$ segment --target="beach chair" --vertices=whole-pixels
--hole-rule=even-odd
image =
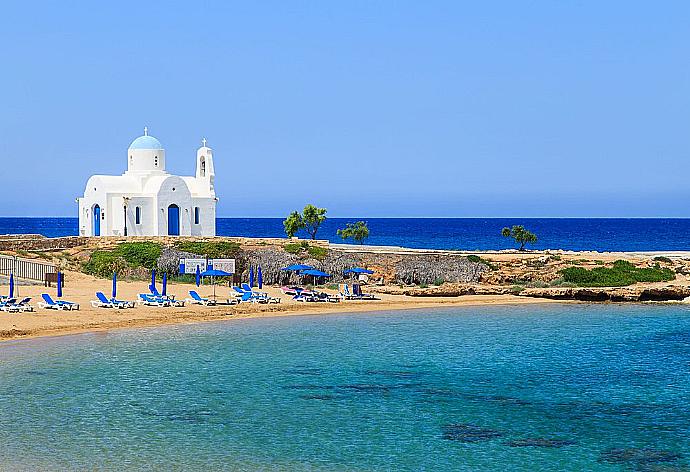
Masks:
[[[216,301],[208,298],[202,298],[195,290],[190,290],[189,293],[191,298],[186,299],[187,302],[191,304],[198,304],[208,306],[216,305]]]
[[[11,313],[19,312],[20,311],[18,305],[17,307],[17,302],[16,298],[5,298],[4,300],[0,302],[0,311]]]
[[[164,299],[160,297],[155,297],[154,295],[141,293],[143,294],[139,294],[139,298],[138,303],[148,306],[167,307],[172,305],[169,300]]]
[[[129,302],[119,301],[113,299],[109,299],[101,292],[96,292],[97,300],[91,301],[91,305],[95,308],[114,308],[123,309],[129,307]]]
[[[348,284],[339,284],[339,295],[342,300],[351,300],[355,298],[350,292]]]
[[[353,284],[353,294],[355,298],[362,300],[376,300],[376,297],[372,294],[366,294],[362,292],[360,284]]]
[[[160,293],[157,288],[153,287],[152,286],[151,292],[153,296],[164,300],[167,300],[171,306],[179,307],[184,306],[185,301],[183,300],[177,300],[176,301],[175,296],[164,295],[160,294]]]
[[[109,300],[116,305],[121,305],[121,308],[134,308],[135,306],[135,302],[131,301],[117,300],[116,298],[112,297]]]
[[[72,302],[61,300],[53,300],[51,296],[44,292],[41,296],[44,301],[38,303],[39,308],[51,309],[62,310],[79,310],[79,304]]]
[[[34,310],[33,306],[30,305],[31,298],[29,297],[24,297],[23,299],[19,300],[16,304],[16,305],[19,309],[19,311],[24,312],[33,312]]]

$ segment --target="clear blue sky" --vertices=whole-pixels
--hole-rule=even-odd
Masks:
[[[220,216],[280,216],[309,202],[327,207],[332,217],[414,216],[690,216],[690,2],[595,1],[569,2],[352,1],[342,2],[255,1],[139,2],[5,2],[0,15],[1,105],[0,142],[3,176],[0,186],[0,216],[76,216],[75,201],[90,174],[120,174],[126,166],[126,147],[146,126],[165,145],[170,172],[192,174],[195,151],[204,135],[215,152]]]

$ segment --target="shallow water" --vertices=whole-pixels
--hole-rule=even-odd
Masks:
[[[121,331],[0,344],[0,469],[159,470],[535,470],[687,470],[690,458],[690,308],[682,306],[551,305],[541,306],[454,308],[388,313],[241,320],[207,324]]]

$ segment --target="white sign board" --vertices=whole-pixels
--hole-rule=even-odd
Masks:
[[[235,259],[214,259],[209,261],[210,266],[211,265],[214,270],[218,270],[233,274],[235,273]]]
[[[184,259],[181,259],[180,263],[181,267],[184,266],[184,274],[196,274],[197,268],[198,267],[200,272],[204,272],[207,268],[207,264],[206,259],[197,259],[188,258]]]

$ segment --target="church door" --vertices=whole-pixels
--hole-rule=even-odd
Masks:
[[[173,204],[168,207],[168,235],[173,236],[180,236],[180,211],[178,205]]]
[[[101,234],[101,210],[99,205],[95,205],[93,208],[93,236],[100,236]]]

